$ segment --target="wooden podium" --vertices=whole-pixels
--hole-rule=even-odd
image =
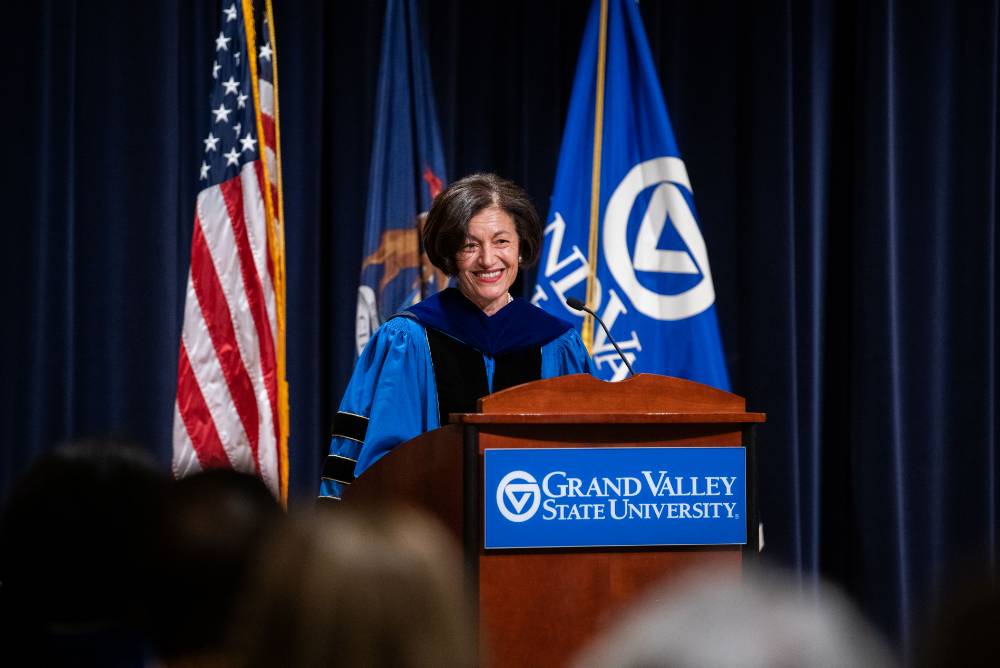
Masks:
[[[481,659],[485,666],[563,666],[598,632],[619,616],[626,604],[649,587],[693,567],[712,566],[739,575],[743,558],[756,556],[758,529],[753,426],[766,420],[764,413],[746,413],[744,398],[708,386],[675,378],[644,374],[613,384],[583,374],[542,380],[511,388],[480,399],[478,414],[454,414],[449,425],[424,434],[396,448],[357,479],[344,495],[344,503],[399,502],[416,506],[439,518],[461,540],[478,601]],[[615,447],[740,446],[747,449],[747,545],[622,548],[618,547],[497,550],[483,548],[483,454],[486,449]]]

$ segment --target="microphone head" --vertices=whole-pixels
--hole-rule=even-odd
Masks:
[[[574,297],[566,297],[566,304],[570,307],[576,310],[581,311],[585,309],[585,304],[578,299]]]

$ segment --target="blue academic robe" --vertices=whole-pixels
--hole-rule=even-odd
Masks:
[[[594,373],[594,365],[578,333],[570,324],[552,316],[523,300],[516,299],[492,316],[488,316],[465,299],[457,289],[450,288],[414,306],[386,322],[376,331],[359,358],[335,418],[333,435],[321,482],[320,498],[339,499],[345,487],[394,447],[423,433],[441,426],[441,415],[430,338],[439,337],[475,352],[484,366],[487,393],[494,391],[496,360],[535,350],[541,352],[537,375],[541,379],[576,373]]]

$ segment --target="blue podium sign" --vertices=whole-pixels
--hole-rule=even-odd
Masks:
[[[484,546],[488,549],[625,546],[698,545],[734,545],[747,543],[746,456],[743,447],[603,447],[597,448],[488,449],[484,453]]]

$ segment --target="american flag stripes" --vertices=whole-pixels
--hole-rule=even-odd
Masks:
[[[270,1],[266,3],[262,33],[257,40],[250,0],[224,0],[212,71],[211,116],[199,177],[203,188],[197,196],[184,319],[180,346],[174,424],[173,470],[177,478],[206,468],[227,467],[259,475],[276,495],[286,499],[288,467],[287,454],[288,413],[284,361],[284,233],[282,224],[275,57]]]

